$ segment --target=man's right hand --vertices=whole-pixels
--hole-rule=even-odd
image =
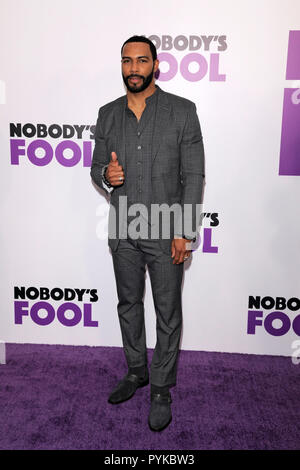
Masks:
[[[119,164],[116,152],[112,151],[114,152],[111,152],[111,160],[106,170],[105,175],[106,178],[112,186],[117,186],[122,185],[125,179],[124,173],[123,171],[123,167]]]

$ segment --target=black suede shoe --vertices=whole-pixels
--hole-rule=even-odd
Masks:
[[[140,378],[137,374],[128,373],[117,385],[117,386],[109,396],[108,402],[112,404],[117,404],[125,401],[131,398],[135,393],[137,389],[149,384],[149,374],[148,369],[146,369],[145,376]]]
[[[172,399],[169,391],[165,393],[151,393],[151,406],[148,421],[149,426],[152,431],[161,431],[167,427],[170,423],[172,419],[171,408]]]

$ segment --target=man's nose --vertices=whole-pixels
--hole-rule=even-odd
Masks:
[[[131,73],[138,73],[139,69],[139,65],[138,61],[134,61],[134,59],[131,63]]]

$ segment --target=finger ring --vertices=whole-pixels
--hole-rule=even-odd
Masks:
[[[121,182],[123,178],[121,177],[119,177],[119,179]]]
[[[190,257],[186,256],[188,257],[184,257],[184,261],[188,259]]]

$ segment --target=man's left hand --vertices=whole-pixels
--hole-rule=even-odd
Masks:
[[[183,262],[189,258],[190,257],[191,249],[191,241],[183,238],[175,238],[172,240],[171,251],[171,257],[174,258],[173,263],[174,264],[179,264]]]

